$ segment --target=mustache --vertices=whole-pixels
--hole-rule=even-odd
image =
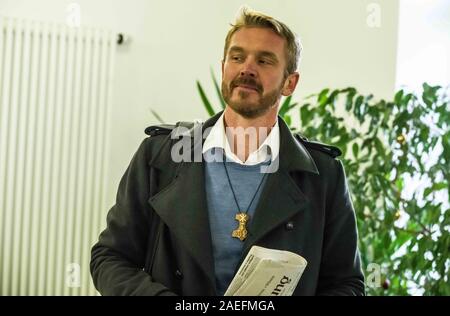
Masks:
[[[263,91],[262,90],[262,85],[259,84],[256,80],[251,77],[241,77],[231,82],[231,89],[233,89],[239,85],[246,85],[252,88],[253,88],[259,92]]]

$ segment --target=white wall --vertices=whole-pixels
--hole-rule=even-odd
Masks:
[[[399,28],[399,36],[397,62],[397,68],[396,85],[399,89],[403,87],[421,93],[423,81],[433,85],[450,86],[450,2],[447,0],[400,0]]]
[[[109,200],[113,203],[118,183],[132,155],[144,136],[143,131],[146,126],[156,122],[149,110],[154,109],[168,122],[208,117],[203,109],[195,87],[195,80],[199,78],[213,98],[209,67],[213,67],[220,80],[220,65],[225,35],[237,9],[243,2],[234,0],[219,1],[203,0],[179,1],[119,0],[78,0],[81,7],[81,25],[86,26],[99,26],[113,29],[130,35],[133,41],[127,46],[118,48],[113,110],[111,114],[109,175],[110,179]],[[394,91],[398,9],[398,1],[387,0],[303,1],[294,0],[264,1],[251,0],[244,2],[254,8],[279,18],[302,37],[304,52],[301,68],[301,80],[295,96],[299,98],[327,87],[342,88],[351,85],[380,97],[391,97]],[[68,0],[0,0],[0,14],[61,22],[66,20]],[[380,4],[380,28],[370,28],[367,23],[369,3]]]

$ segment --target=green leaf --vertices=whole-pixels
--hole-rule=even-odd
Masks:
[[[403,90],[400,90],[395,94],[394,101],[396,104],[401,104],[402,102],[403,92],[404,94]]]
[[[395,182],[395,184],[398,190],[401,192],[401,191],[403,188],[404,183],[402,178],[400,177],[399,176]]]
[[[362,95],[360,95],[356,98],[355,103],[355,108],[359,108],[363,102],[364,98]]]
[[[290,103],[292,96],[293,95],[289,95],[284,101],[281,107],[280,106],[279,115],[282,117],[288,112]]]
[[[412,99],[415,99],[414,94],[413,96],[410,92],[410,94],[407,94],[404,98],[404,99],[403,103],[406,107]]]
[[[307,95],[309,96],[304,97],[304,101],[305,100],[311,99],[317,96],[317,94],[316,93],[312,93],[312,94]]]
[[[301,122],[304,127],[308,126],[309,123],[314,114],[314,112],[309,110],[309,105],[311,104],[304,104],[300,109],[300,116]]]
[[[348,92],[346,100],[346,105],[345,107],[347,111],[351,111],[352,110],[353,102],[353,97],[354,97],[356,93],[356,89],[352,88],[348,88],[343,91],[347,90]]]
[[[435,103],[437,100],[437,96],[436,94],[439,89],[441,89],[441,87],[439,86],[431,86],[424,82],[423,87],[422,99],[427,106],[431,107],[433,103]]]
[[[291,125],[291,117],[288,115],[286,115],[285,114],[284,119],[286,123],[290,128]]]
[[[152,109],[150,109],[151,112],[155,117],[161,124],[164,124],[164,120],[160,117],[158,113]]]
[[[430,187],[426,188],[424,191],[424,198],[429,197],[427,196],[434,192],[437,191],[445,189],[449,186],[448,185],[446,182],[438,182],[440,183],[435,183]]]
[[[360,122],[363,120],[362,113],[362,106],[364,98],[362,95],[359,95],[356,99],[354,105],[354,113],[356,117]]]
[[[335,110],[335,105],[334,105],[336,98],[340,92],[340,90],[334,90],[329,96],[327,100],[327,104],[328,104],[333,108],[331,109]]]
[[[359,147],[357,143],[355,142],[352,147],[353,155],[356,160],[358,157],[359,151]]]
[[[354,139],[361,136],[360,133],[359,133],[353,128],[352,128],[350,133],[350,137],[353,139]]]
[[[328,98],[327,95],[329,91],[328,87],[327,89],[322,90],[319,94],[317,100],[319,104],[319,107],[323,107],[327,102]]]
[[[373,97],[373,94],[369,94],[368,96],[364,97],[364,102],[366,103],[373,99],[374,95]]]
[[[204,106],[209,115],[212,116],[216,113],[215,112],[204,91],[199,81],[197,81],[197,88]]]
[[[225,108],[226,105],[222,95],[221,90],[216,79],[213,71],[211,67],[211,74],[213,81],[216,93],[220,102],[222,109],[226,109]]]

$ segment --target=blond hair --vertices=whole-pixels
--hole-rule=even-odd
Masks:
[[[254,27],[269,28],[287,41],[286,49],[286,57],[287,63],[285,71],[285,76],[294,73],[297,69],[300,60],[300,56],[302,48],[299,38],[283,23],[274,18],[253,10],[243,5],[239,13],[234,24],[230,24],[232,28],[229,31],[226,37],[225,42],[223,61],[225,61],[232,35],[241,28],[246,27]]]

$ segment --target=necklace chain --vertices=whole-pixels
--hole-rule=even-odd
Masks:
[[[224,154],[223,163],[224,167],[227,177],[233,196],[237,207],[239,212],[242,212],[246,214],[249,210],[262,184],[263,183],[267,173],[264,173],[264,174],[252,198],[250,202],[250,203],[245,211],[243,211],[240,207],[232,184],[231,181],[225,162],[225,156]]]

